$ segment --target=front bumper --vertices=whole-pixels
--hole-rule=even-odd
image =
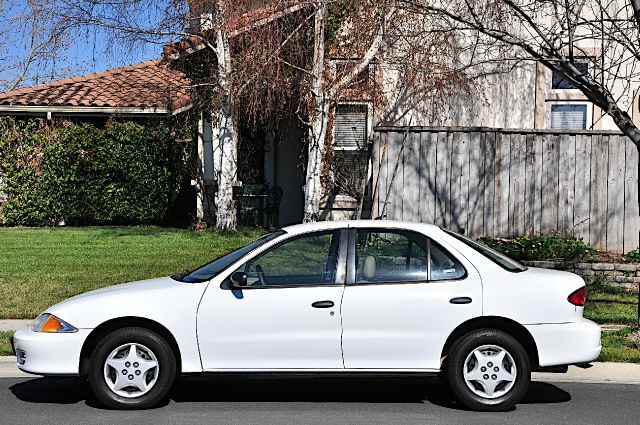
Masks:
[[[582,364],[596,360],[599,356],[601,349],[601,329],[597,324],[589,320],[583,319],[582,321],[569,323],[524,325],[533,337],[537,346],[540,367],[546,367],[560,365]]]
[[[23,329],[15,333],[12,339],[12,346],[18,362],[18,368],[24,372],[41,375],[79,375],[80,354],[82,347],[91,330],[87,329],[81,329],[73,333],[48,333],[34,332],[29,329]]]

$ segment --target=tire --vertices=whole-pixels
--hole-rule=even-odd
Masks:
[[[148,329],[137,327],[126,327],[107,334],[95,349],[91,356],[88,376],[90,385],[97,399],[107,407],[117,409],[143,409],[153,407],[165,399],[172,385],[176,375],[176,358],[169,344],[158,334]]]
[[[520,343],[507,333],[492,329],[485,329],[469,333],[457,340],[451,348],[449,357],[445,363],[445,375],[454,394],[465,406],[471,409],[481,411],[504,411],[510,409],[523,398],[528,389],[531,374],[529,357]]]

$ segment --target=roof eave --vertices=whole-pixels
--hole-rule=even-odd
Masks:
[[[16,114],[23,115],[43,115],[49,117],[53,115],[116,115],[139,116],[169,116],[179,113],[166,108],[156,107],[108,107],[86,106],[60,106],[12,105],[0,105],[0,115],[7,115]],[[181,109],[185,110],[186,107]]]

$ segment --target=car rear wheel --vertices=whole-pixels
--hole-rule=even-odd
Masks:
[[[176,362],[174,353],[166,341],[158,334],[148,329],[136,327],[127,327],[113,332],[107,335],[92,353],[89,373],[89,381],[92,389],[98,400],[108,407],[120,409],[142,409],[155,406],[165,398],[169,391],[176,375]]]
[[[452,390],[458,399],[466,406],[474,410],[493,411],[503,411],[511,408],[525,396],[530,380],[530,362],[527,354],[521,344],[507,333],[498,330],[486,329],[469,333],[456,341],[452,347],[445,366],[445,372]]]

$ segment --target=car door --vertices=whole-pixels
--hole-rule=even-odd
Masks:
[[[412,231],[372,229],[353,229],[349,246],[349,269],[342,307],[343,335],[343,356],[346,369],[439,369],[442,348],[448,336],[460,324],[482,313],[482,291],[480,278],[476,270],[463,257],[454,255],[442,245],[424,235]]]
[[[239,269],[247,275],[247,286],[233,288],[228,278],[218,287],[210,285],[205,294],[199,307],[197,325],[202,364],[205,370],[287,370],[310,369],[342,369],[340,307],[346,271],[346,229],[342,241],[340,229],[293,236],[249,260]]]

